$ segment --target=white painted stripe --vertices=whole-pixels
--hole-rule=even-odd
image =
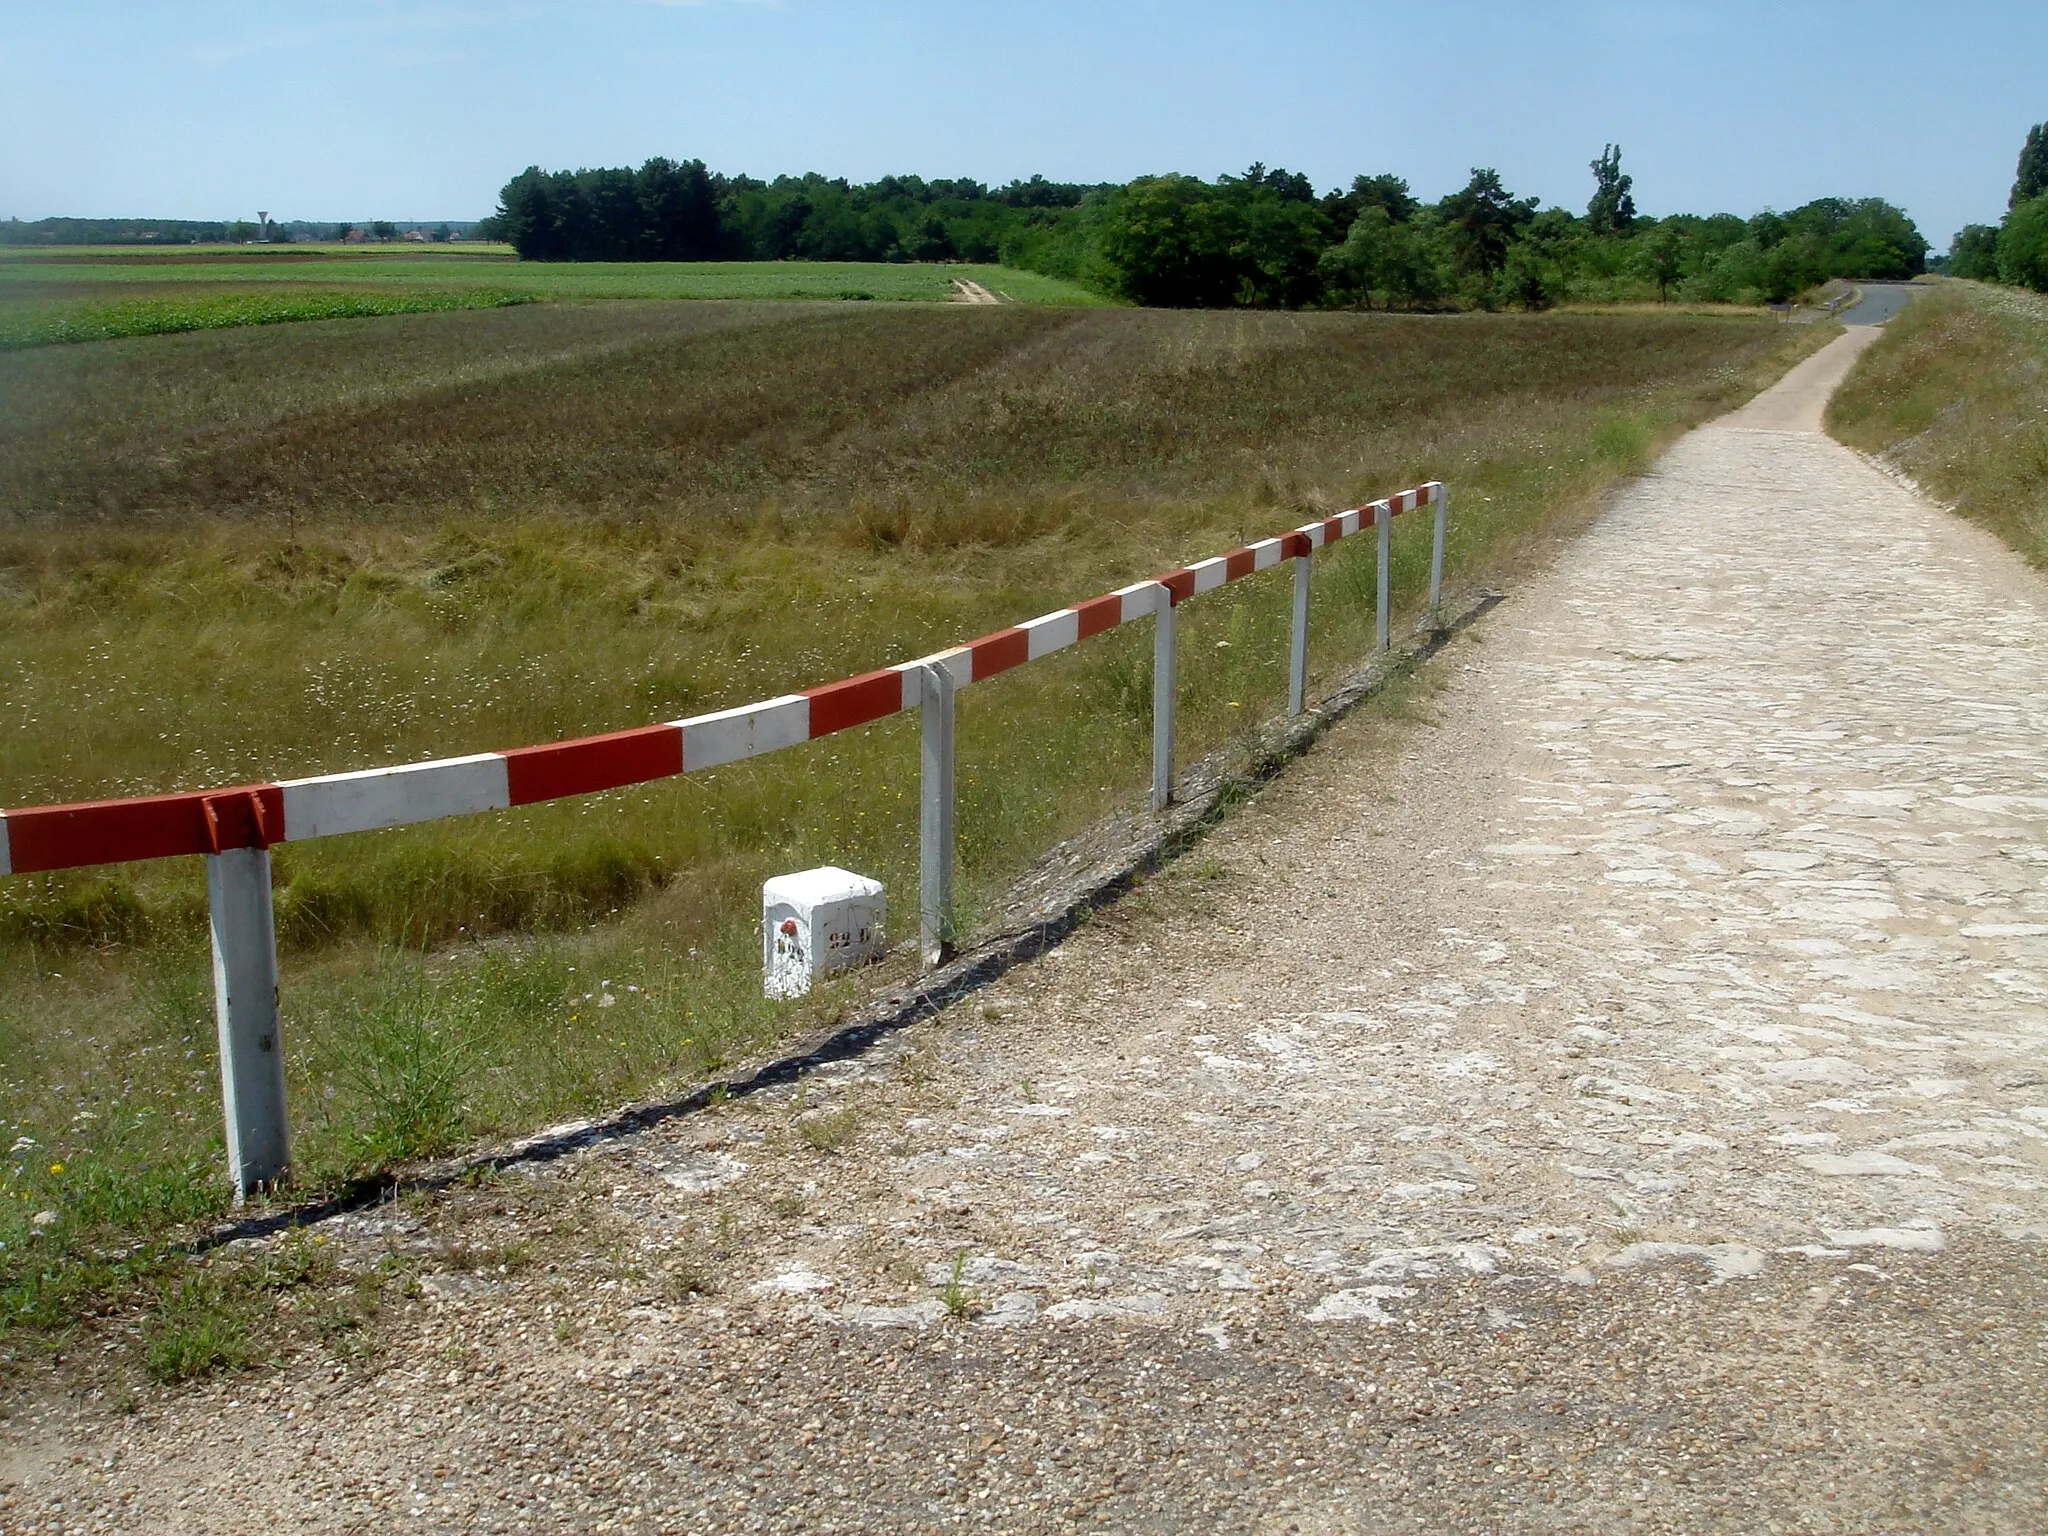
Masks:
[[[1225,584],[1227,577],[1227,560],[1221,556],[1199,562],[1189,568],[1193,578],[1193,592],[1198,594],[1212,590]]]
[[[5,812],[0,810],[0,877],[12,874],[9,840]]]
[[[1340,535],[1344,537],[1354,536],[1360,529],[1362,515],[1360,509],[1351,509],[1342,513],[1340,523]]]
[[[1312,548],[1321,548],[1326,544],[1327,538],[1324,527],[1320,522],[1300,526],[1296,531],[1306,536],[1309,540]]]
[[[1029,621],[1022,626],[1028,634],[1028,657],[1033,660],[1076,643],[1079,638],[1079,616],[1075,610],[1065,609]]]
[[[1254,570],[1263,570],[1278,565],[1283,557],[1281,539],[1274,538],[1260,541],[1248,546],[1254,554]]]
[[[1443,482],[1429,482],[1424,488],[1427,500],[1432,503],[1442,500],[1445,492],[1445,488]]]
[[[1151,616],[1170,604],[1170,594],[1163,584],[1156,582],[1142,582],[1120,589],[1112,595],[1119,597],[1121,601],[1119,622],[1130,622],[1138,618]]]
[[[694,772],[788,747],[809,740],[809,700],[799,694],[674,722],[683,732],[684,772]]]
[[[913,661],[893,665],[890,670],[898,672],[901,678],[900,707],[904,710],[913,710],[922,706],[922,685],[919,673],[921,662]]]
[[[931,666],[947,674],[956,689],[964,688],[972,684],[972,653],[968,647],[954,647],[919,659],[918,666]]]
[[[492,753],[282,782],[286,840],[300,840],[397,826],[509,807],[507,768],[503,755]]]

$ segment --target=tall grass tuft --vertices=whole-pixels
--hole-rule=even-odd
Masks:
[[[356,1014],[336,1050],[338,1075],[358,1105],[349,1140],[349,1152],[362,1164],[375,1167],[445,1152],[460,1143],[465,1125],[464,1087],[477,1058],[474,1037],[479,1011],[478,991],[462,986],[435,985],[416,964],[390,968],[366,1005]]]

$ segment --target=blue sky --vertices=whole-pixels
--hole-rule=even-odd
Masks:
[[[1754,211],[1827,194],[1884,196],[1905,206],[1938,247],[1963,223],[1999,216],[2027,125],[2048,118],[2048,3],[1959,0],[1933,8],[1876,0],[1855,4],[1443,0],[1437,4],[1106,0],[1001,5],[847,0],[264,0],[0,0],[0,215],[363,218],[477,218],[519,168],[633,163],[658,152],[764,176],[810,168],[863,180],[893,170],[1001,181],[1033,173],[1094,182],[1171,169],[1212,176],[1258,160],[1306,172],[1322,188],[1362,171],[1393,170],[1430,198],[1461,184],[1472,165],[1498,166],[1511,190],[1582,208],[1591,187],[1587,164],[1608,140],[1621,142],[1643,211]]]

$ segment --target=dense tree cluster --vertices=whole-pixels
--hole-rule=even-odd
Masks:
[[[677,163],[658,156],[639,168],[547,172],[533,166],[507,184],[488,232],[510,241],[522,257],[541,260],[804,260],[843,261],[1000,260],[1004,240],[1079,204],[1094,189],[1051,183],[1040,177],[993,190],[978,181],[889,176],[864,186],[814,174],[771,181],[712,173],[700,159]]]
[[[2048,122],[2031,127],[2021,151],[2005,217],[1998,226],[1971,224],[1957,234],[1946,262],[1950,275],[2000,281],[2048,292]]]
[[[1609,144],[1592,164],[1595,191],[1583,216],[1512,194],[1494,169],[1475,169],[1467,185],[1429,204],[1396,175],[1359,175],[1347,189],[1319,196],[1305,175],[1260,165],[1210,181],[1183,175],[1145,176],[1120,187],[1059,184],[1038,178],[993,189],[975,181],[888,177],[862,186],[813,174],[765,181],[711,172],[701,161],[650,160],[638,170],[525,171],[505,187],[493,228],[525,257],[544,260],[996,260],[1074,280],[1146,305],[1220,307],[1542,307],[1565,298],[1672,297],[1751,302],[1782,299],[1831,277],[1909,277],[1924,269],[1926,243],[1903,212],[1879,200],[1823,199],[1781,215],[1645,218],[1638,214],[1619,146]]]

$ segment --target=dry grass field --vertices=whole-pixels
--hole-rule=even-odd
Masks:
[[[1827,420],[1831,432],[1852,446],[1883,455],[1933,495],[1991,529],[2036,565],[2048,569],[2048,297],[2005,286],[1950,280],[1915,301],[1889,326],[1831,402]]]
[[[1622,316],[1429,317],[620,301],[437,313],[141,338],[0,354],[0,806],[352,769],[625,727],[768,696],[918,654],[1429,477],[1453,487],[1451,578],[1466,584],[1528,562],[1678,431],[1743,399],[1825,336],[1736,317]],[[771,1008],[758,1001],[756,903],[765,874],[833,861],[888,880],[904,932],[915,916],[915,722],[900,719],[714,773],[514,813],[278,849],[286,1046],[303,1186],[691,1079],[833,1001]],[[0,881],[0,1127],[18,1147],[0,1171],[0,1267],[8,1313],[30,1329],[58,1327],[140,1261],[104,1255],[220,1207],[219,1120],[198,860]],[[960,828],[966,918],[1049,843],[1141,795],[1148,759],[1149,637],[1118,632],[962,695]],[[1283,699],[1286,577],[1266,575],[1184,609],[1184,751],[1226,750]],[[1318,557],[1314,671],[1325,681],[1363,656],[1371,626],[1370,540]],[[1412,518],[1397,539],[1397,599],[1412,611],[1426,579],[1426,519]]]

